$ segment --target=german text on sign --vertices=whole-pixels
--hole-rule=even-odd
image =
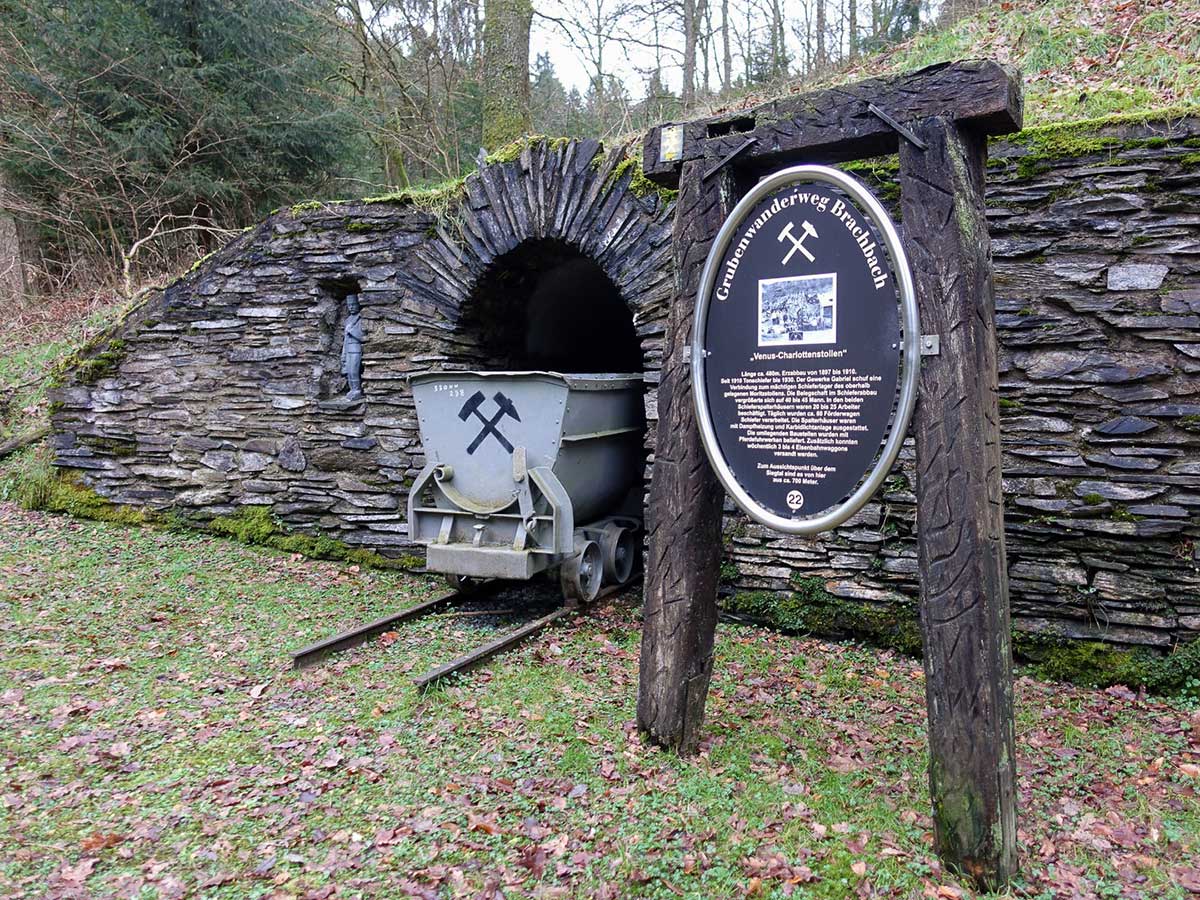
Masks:
[[[912,412],[918,355],[916,308],[907,264],[894,227],[880,204],[861,184],[838,170],[817,166],[798,166],[767,177],[738,204],[713,242],[698,297],[693,350],[694,393],[701,430],[710,459],[729,493],[757,520],[787,533],[816,533],[848,519],[880,484],[894,461]]]

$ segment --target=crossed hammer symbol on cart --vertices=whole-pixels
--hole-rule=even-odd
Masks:
[[[492,398],[499,409],[490,420],[480,412],[479,408],[486,398],[482,392],[476,391],[464,404],[458,414],[460,419],[465,422],[474,414],[483,424],[483,428],[467,448],[469,456],[474,453],[488,435],[493,435],[509,454],[513,453],[514,447],[499,430],[497,425],[506,416],[510,416],[517,421],[521,421],[513,402],[501,392],[497,392]]]

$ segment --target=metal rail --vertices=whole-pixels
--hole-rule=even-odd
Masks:
[[[299,670],[313,665],[336,653],[358,646],[392,629],[395,625],[423,617],[477,595],[478,592],[451,591],[412,607],[318,641],[293,652],[293,669]]]
[[[451,591],[409,608],[321,640],[293,652],[293,669],[300,670],[316,664],[334,654],[360,645],[392,629],[397,625],[437,613],[446,607],[495,592],[488,584],[469,590]],[[417,677],[414,682],[419,689],[424,690],[455,673],[469,671],[493,656],[534,636],[558,620],[582,611],[582,607],[564,606],[548,614],[524,624],[449,662],[434,668]],[[641,578],[640,571],[625,582],[602,589],[593,603],[635,585]]]
[[[424,690],[453,674],[468,671],[506,649],[522,642],[538,633],[554,622],[564,617],[573,615],[579,610],[575,607],[563,607],[506,633],[458,658],[428,671],[414,679],[414,683],[419,690]]]
[[[565,606],[502,635],[454,660],[429,670],[414,679],[414,683],[419,690],[424,691],[453,674],[469,671],[490,658],[534,636],[559,619],[584,611],[585,607]],[[606,597],[629,588],[642,578],[640,571],[625,582],[602,589],[590,606]]]

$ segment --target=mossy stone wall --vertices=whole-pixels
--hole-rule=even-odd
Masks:
[[[667,300],[671,297],[670,198],[641,185],[639,169],[623,152],[604,153],[597,142],[535,139],[499,148],[480,174],[436,192],[348,203],[311,203],[280,212],[218,253],[135,314],[73,374],[55,398],[56,462],[104,497],[120,504],[179,510],[194,518],[241,523],[248,507],[267,509],[271,526],[398,558],[412,555],[403,514],[406,491],[422,460],[405,374],[430,366],[471,367],[487,357],[478,337],[465,328],[463,312],[498,258],[528,241],[553,236],[599,263],[628,302],[643,348],[651,436]],[[988,211],[996,273],[1007,538],[1016,647],[1031,652],[1067,641],[1102,643],[1118,652],[1164,654],[1200,636],[1200,214],[1200,118],[1033,130],[990,148]],[[918,567],[913,529],[915,462],[910,442],[880,494],[849,523],[815,541],[773,534],[728,510],[722,589],[728,606],[801,629],[911,644]],[[362,292],[368,328],[365,405],[338,404],[338,299],[351,285]],[[894,203],[893,168],[883,159],[853,168]]]

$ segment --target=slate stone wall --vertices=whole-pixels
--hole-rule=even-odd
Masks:
[[[643,353],[651,440],[665,310],[673,282],[669,251],[671,210],[661,197],[629,189],[636,174],[620,152],[605,154],[594,141],[539,143],[467,180],[462,195],[435,213],[411,202],[341,203],[277,213],[131,315],[111,346],[99,345],[58,393],[54,421],[58,463],[113,501],[176,509],[199,520],[264,505],[286,526],[396,556],[410,554],[404,512],[406,487],[423,462],[405,374],[431,366],[488,366],[493,350],[468,315],[480,286],[493,283],[510,250],[550,237],[601,266],[631,310]],[[1080,132],[1053,129],[992,146],[988,196],[996,268],[1008,546],[1014,624],[1024,631],[1164,649],[1200,631],[1200,119]],[[911,442],[878,499],[839,530],[816,541],[775,535],[729,512],[723,590],[732,597],[754,591],[810,594],[813,585],[864,610],[910,608],[917,592]],[[344,404],[339,366],[342,296],[360,289],[367,330],[363,404]]]
[[[1033,131],[1018,141],[994,143],[990,149],[988,212],[995,268],[1008,562],[1014,627],[1025,632],[1164,649],[1200,635],[1200,151],[1200,118],[1133,126]],[[731,563],[725,567],[725,591],[811,591],[815,579],[835,596],[867,610],[911,606],[917,595],[917,547],[913,531],[915,470],[911,438],[880,497],[845,526],[817,541],[779,536],[731,513],[725,525]],[[887,193],[886,170],[875,171],[876,180]]]
[[[482,335],[465,327],[474,293],[516,247],[542,240],[596,262],[630,307],[650,375],[660,365],[662,325],[671,278],[669,267],[670,209],[655,192],[642,197],[628,187],[632,176],[621,152],[605,153],[595,140],[529,146],[513,161],[488,166],[434,212],[431,199],[302,205],[276,214],[202,263],[197,270],[138,308],[112,338],[96,346],[54,397],[56,464],[79,473],[84,484],[113,501],[175,511],[198,521],[236,514],[246,506],[266,506],[283,526],[393,556],[411,554],[405,517],[407,487],[423,465],[415,413],[405,378],[412,371],[437,366],[468,368],[489,362]],[[347,402],[340,364],[344,296],[359,292],[365,329],[362,402]],[[647,409],[654,410],[652,378]]]

